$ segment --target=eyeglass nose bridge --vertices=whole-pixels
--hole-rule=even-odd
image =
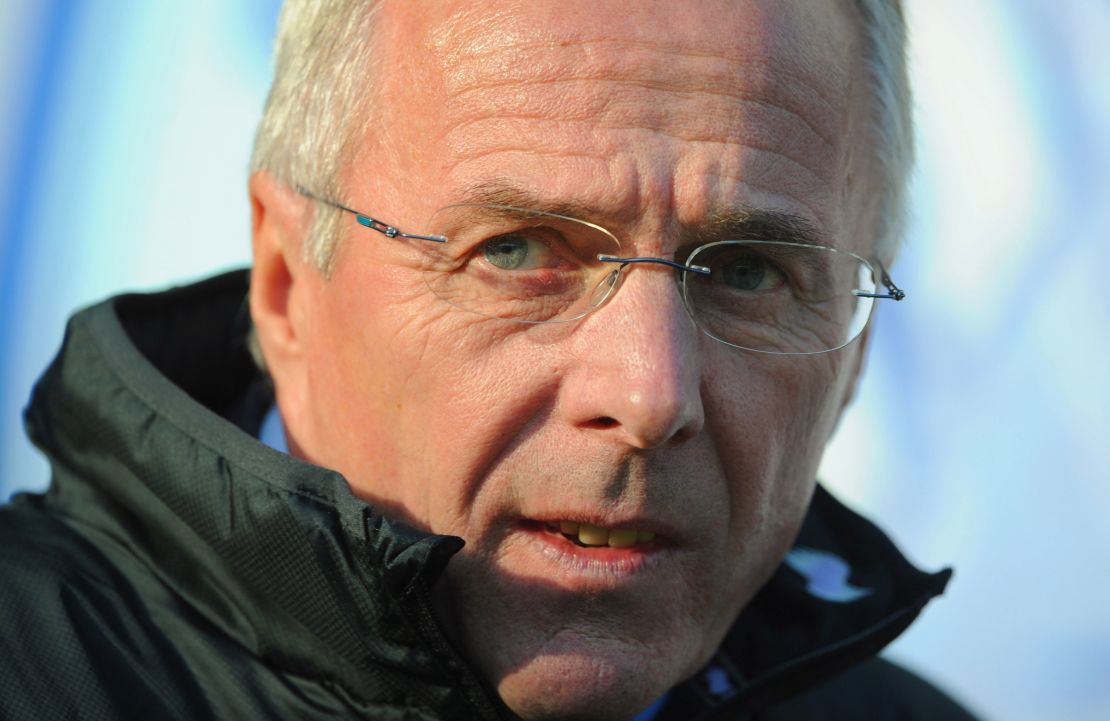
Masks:
[[[687,265],[663,258],[655,257],[632,257],[628,258],[604,254],[597,254],[597,261],[609,263],[619,263],[622,267],[629,264],[636,263],[652,263],[662,265],[686,272],[690,272],[702,275],[711,275],[711,269],[707,267],[698,265]]]
[[[595,295],[587,313],[597,309],[611,299],[618,285],[623,277],[622,271],[629,265],[636,263],[646,263],[660,265],[680,271],[693,273],[705,276],[711,275],[712,271],[709,267],[698,265],[688,265],[664,258],[647,256],[641,257],[623,257],[606,254],[599,254],[595,256],[599,262],[619,265],[614,271],[605,275],[606,279],[595,288],[595,292],[601,290],[600,294]],[[684,295],[683,299],[688,313],[695,326],[699,325],[687,300]]]

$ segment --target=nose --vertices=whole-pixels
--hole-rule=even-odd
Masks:
[[[607,434],[635,448],[648,449],[679,444],[697,435],[704,427],[704,410],[701,393],[704,358],[701,349],[701,335],[686,312],[672,271],[662,266],[629,266],[622,271],[622,280],[609,302],[581,320],[574,334],[575,364],[563,383],[560,406],[577,428]]]

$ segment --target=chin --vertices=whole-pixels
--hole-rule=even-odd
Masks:
[[[650,690],[648,680],[630,677],[625,670],[595,659],[563,659],[550,663],[542,662],[548,669],[525,669],[503,680],[498,690],[504,702],[518,716],[526,721],[558,720],[563,721],[627,721],[658,698],[667,688],[667,684],[654,685]]]
[[[554,720],[567,721],[627,721],[688,675],[675,667],[675,656],[635,643],[594,638],[567,630],[540,652],[501,676],[497,688],[502,699],[515,714],[526,721]]]

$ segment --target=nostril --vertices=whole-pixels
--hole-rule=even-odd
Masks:
[[[592,428],[601,429],[611,428],[619,424],[613,417],[604,416],[602,417],[598,417],[589,422],[587,425]]]

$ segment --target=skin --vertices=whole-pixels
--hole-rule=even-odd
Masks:
[[[390,240],[346,220],[337,263],[329,279],[302,259],[313,204],[263,173],[251,178],[255,262],[250,304],[294,454],[344,473],[356,494],[421,529],[464,537],[466,546],[447,568],[441,615],[457,643],[513,712],[525,719],[629,717],[704,665],[737,615],[788,551],[812,495],[817,463],[858,378],[864,343],[815,357],[778,357],[737,351],[704,336],[688,318],[672,273],[651,265],[632,268],[611,301],[578,322],[527,327],[461,312],[430,293],[420,274],[420,243]],[[866,104],[851,4],[829,0],[611,4],[588,2],[386,3],[378,21],[381,74],[373,85],[381,104],[344,176],[345,201],[413,232],[429,232],[424,220],[478,185],[504,181],[551,202],[575,202],[622,241],[626,254],[670,256],[718,214],[743,205],[803,218],[828,244],[871,255],[867,142],[858,116]],[[526,520],[567,519],[654,530],[660,538],[653,552],[585,551],[527,525]]]

